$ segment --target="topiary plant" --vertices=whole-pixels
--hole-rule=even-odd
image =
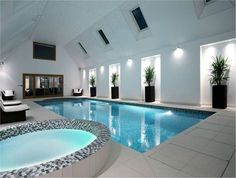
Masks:
[[[228,74],[229,74],[230,67],[228,63],[228,58],[225,58],[220,55],[215,57],[214,56],[214,60],[212,64],[211,65],[210,73],[211,73],[210,83],[213,85],[222,85],[222,83],[227,82],[227,81],[229,78]]]
[[[115,88],[118,81],[119,75],[118,73],[112,73],[111,79],[111,83],[112,83]]]
[[[155,67],[148,66],[145,70],[145,83],[149,85],[147,86],[151,86],[151,84],[154,80],[155,73],[154,68]]]
[[[96,78],[95,75],[91,75],[90,78],[90,85],[93,87],[95,87]]]

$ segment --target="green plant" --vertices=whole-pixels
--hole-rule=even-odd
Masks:
[[[228,63],[228,58],[225,58],[220,55],[215,57],[214,56],[214,60],[212,64],[211,65],[210,74],[211,72],[210,76],[211,74],[210,83],[213,85],[222,85],[222,83],[227,81],[229,78],[228,74],[229,74],[230,67]]]
[[[93,88],[95,85],[96,78],[95,75],[91,75],[90,78],[90,84]]]
[[[111,82],[113,85],[115,87],[118,81],[119,75],[118,73],[112,73],[111,80]]]
[[[151,86],[151,84],[154,80],[155,72],[153,67],[149,66],[145,69],[145,83],[149,85],[147,86]]]

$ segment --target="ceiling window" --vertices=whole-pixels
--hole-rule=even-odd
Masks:
[[[141,7],[139,7],[135,8],[135,9],[131,11],[133,16],[134,16],[134,18],[140,30],[142,30],[146,28],[148,28],[148,26],[145,19],[144,18],[143,14],[140,8]]]
[[[102,29],[98,30],[98,32],[100,36],[103,40],[106,45],[110,44],[109,40],[107,38]]]
[[[205,4],[208,4],[216,0],[205,0]]]
[[[80,42],[78,44],[82,50],[85,54],[88,54],[86,50]]]

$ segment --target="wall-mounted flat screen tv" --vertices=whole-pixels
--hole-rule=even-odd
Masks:
[[[54,45],[41,43],[35,42],[33,42],[33,57],[34,59],[51,60],[56,60],[56,46]]]

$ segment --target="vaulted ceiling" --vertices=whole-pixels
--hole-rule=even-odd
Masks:
[[[83,67],[122,57],[127,57],[132,56],[138,53],[171,45],[176,45],[184,42],[235,30],[235,0],[212,0],[212,3],[205,5],[204,0],[180,1],[167,1],[163,0],[143,1],[126,1],[120,0],[108,1],[101,1],[97,0],[91,1],[48,1],[1,1],[1,57],[7,56],[12,50],[26,40],[31,40],[59,45],[63,46],[71,57],[75,60],[79,67]],[[131,17],[130,10],[138,6],[140,7],[147,22],[149,28],[145,32],[139,33]],[[105,46],[98,34],[99,28],[103,30],[111,45]],[[77,42],[82,43],[88,54],[84,54]]]

